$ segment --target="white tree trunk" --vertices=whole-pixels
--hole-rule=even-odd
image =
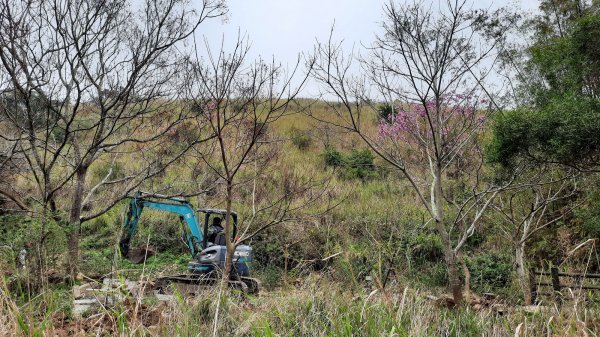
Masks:
[[[524,296],[524,300],[526,305],[531,305],[531,298],[530,287],[527,272],[525,266],[525,242],[519,240],[515,246],[515,255],[516,269],[519,282]]]
[[[444,220],[443,206],[442,203],[441,168],[438,164],[430,158],[430,166],[433,177],[431,188],[431,208],[436,225],[436,229],[442,240],[444,254],[448,275],[449,286],[452,293],[455,304],[457,305],[461,303],[463,298],[462,289],[462,285],[460,279],[457,256],[453,248],[451,238],[446,227]]]

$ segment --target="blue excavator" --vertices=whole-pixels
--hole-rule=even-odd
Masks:
[[[147,208],[168,212],[178,215],[184,229],[184,240],[192,258],[188,265],[188,273],[161,277],[156,280],[157,288],[162,288],[171,283],[177,283],[207,285],[218,283],[222,271],[224,270],[227,250],[225,233],[221,224],[227,214],[226,210],[216,209],[200,209],[196,212],[190,203],[182,198],[170,197],[142,192],[137,192],[134,196],[129,198],[129,207],[124,225],[123,234],[119,244],[121,255],[126,258],[132,258],[130,248],[130,242],[138,227],[143,210]],[[241,290],[247,293],[258,293],[260,281],[250,277],[250,272],[252,260],[252,248],[247,245],[237,245],[234,254],[231,276],[229,282],[230,286]],[[232,239],[236,239],[238,219],[236,212],[230,212],[231,219],[233,224]],[[198,220],[200,216],[203,218],[202,226]]]

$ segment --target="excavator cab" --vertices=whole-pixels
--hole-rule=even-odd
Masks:
[[[203,247],[206,248],[213,245],[226,245],[225,230],[226,218],[226,211],[218,209],[199,209],[198,212],[203,219],[204,226],[203,227],[204,238]],[[232,227],[232,241],[236,240],[238,218],[235,210],[230,212]]]
[[[226,234],[224,228],[226,221],[225,217],[227,213],[226,210],[218,209],[199,209],[198,213],[203,216],[203,233],[204,233],[202,245],[204,248],[196,258],[189,262],[188,268],[191,272],[200,273],[208,273],[216,269],[223,269],[225,264],[227,248],[226,247]],[[250,267],[252,252],[252,248],[247,245],[238,245],[234,253],[233,262],[233,271],[239,276],[246,277],[250,275]],[[231,238],[233,243],[237,238],[237,231],[238,217],[236,212],[232,211],[230,212],[232,227]]]

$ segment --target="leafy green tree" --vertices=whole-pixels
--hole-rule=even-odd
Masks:
[[[599,163],[600,145],[600,101],[592,98],[572,95],[554,99],[540,108],[530,107],[524,107],[498,114],[494,119],[492,140],[488,148],[488,160],[507,166],[512,165],[517,158],[524,157],[535,162],[552,162],[574,167],[583,170],[596,170]]]
[[[488,159],[506,166],[514,162],[516,158],[525,157],[536,162],[545,162],[558,163],[576,168],[583,171],[597,171],[600,163],[600,140],[597,135],[600,131],[600,42],[600,17],[598,4],[569,0],[542,1],[540,7],[542,13],[528,23],[534,30],[533,39],[527,51],[527,60],[523,67],[524,75],[522,79],[526,94],[532,97],[530,104],[498,115],[495,119],[493,128],[494,136],[488,151]]]
[[[493,135],[487,149],[487,159],[511,170],[523,169],[520,179],[530,181],[531,187],[513,190],[500,196],[497,207],[506,218],[505,225],[510,226],[515,250],[515,265],[519,281],[523,289],[526,304],[531,302],[525,266],[526,250],[548,239],[539,240],[539,236],[548,227],[564,226],[565,214],[574,214],[584,221],[581,229],[594,226],[594,208],[577,209],[588,196],[581,197],[581,191],[564,184],[581,172],[597,172],[600,168],[600,59],[600,8],[598,3],[568,0],[543,0],[540,4],[540,14],[531,20],[521,23],[521,30],[526,29],[532,30],[531,38],[521,53],[515,47],[510,55],[522,56],[505,58],[505,65],[513,69],[519,81],[515,97],[516,108],[497,114],[493,121]],[[546,211],[551,204],[561,205],[559,214],[553,214]],[[592,186],[584,186],[588,193],[597,189]],[[539,182],[529,177],[535,170]],[[557,163],[561,170],[554,170]],[[548,183],[554,180],[560,184]]]

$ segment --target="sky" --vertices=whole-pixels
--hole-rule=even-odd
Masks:
[[[334,41],[344,40],[344,47],[348,50],[361,48],[361,44],[368,45],[373,41],[376,33],[380,32],[383,11],[382,7],[389,0],[228,0],[227,5],[229,10],[226,20],[214,19],[202,25],[196,35],[197,39],[206,37],[212,49],[218,49],[223,41],[225,48],[230,48],[238,33],[245,34],[251,42],[250,58],[261,56],[268,59],[273,58],[285,66],[294,67],[300,53],[307,53],[313,50],[316,40],[326,41],[335,22]],[[539,0],[473,0],[471,7],[476,8],[492,9],[505,6],[519,6],[525,11],[536,11]],[[315,96],[318,90],[315,84],[309,82],[303,96]],[[393,0],[397,2],[404,0]]]

